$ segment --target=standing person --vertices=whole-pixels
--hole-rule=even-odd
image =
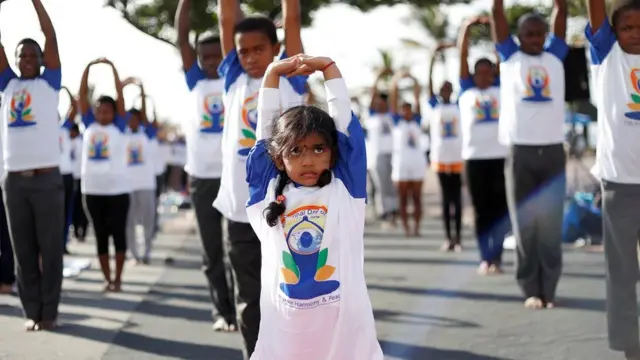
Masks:
[[[430,158],[431,168],[437,173],[441,189],[442,199],[442,213],[445,231],[447,239],[441,249],[445,251],[461,251],[462,194],[462,182],[461,173],[463,168],[462,153],[462,144],[460,138],[459,110],[457,104],[450,102],[453,90],[452,85],[448,80],[441,85],[438,98],[433,89],[433,77],[434,67],[440,53],[446,49],[454,46],[454,44],[439,44],[434,52],[430,63],[428,93],[429,103],[432,109],[432,113],[429,118],[431,145]],[[454,228],[452,233],[452,219]],[[453,209],[453,220],[451,215]]]
[[[636,285],[638,278],[638,234],[640,230],[640,214],[638,210],[640,195],[639,147],[637,121],[640,117],[640,106],[635,100],[640,92],[639,72],[640,64],[640,47],[637,41],[640,35],[638,25],[640,21],[640,3],[633,1],[614,2],[609,21],[604,0],[588,0],[589,24],[586,30],[586,36],[591,46],[592,75],[595,81],[594,94],[598,109],[598,126],[599,138],[596,163],[593,169],[594,175],[602,181],[602,205],[604,246],[607,270],[606,282],[607,288],[607,315],[609,346],[612,350],[624,352],[627,360],[640,360],[640,350]]]
[[[12,294],[15,281],[15,264],[13,250],[11,242],[4,203],[2,200],[2,192],[0,192],[0,275],[0,295],[5,294]],[[5,173],[2,152],[2,148],[0,145],[0,179],[2,179],[0,183],[4,181]]]
[[[3,192],[17,268],[18,291],[27,322],[25,326],[28,331],[56,328],[62,280],[63,257],[64,191],[59,166],[60,159],[59,140],[59,117],[57,110],[61,85],[61,69],[55,32],[52,22],[40,0],[32,0],[45,40],[44,52],[35,40],[27,38],[19,42],[16,52],[20,76],[16,75],[10,67],[4,51],[0,52],[0,90],[3,94],[1,111],[2,123],[1,133],[6,176]]]
[[[222,50],[225,57],[219,68],[224,82],[225,98],[225,121],[223,147],[223,166],[220,189],[214,205],[228,221],[227,228],[230,247],[228,252],[235,279],[238,324],[244,340],[244,356],[247,360],[254,351],[260,323],[260,280],[261,256],[260,241],[250,225],[245,205],[250,196],[246,181],[246,166],[247,156],[254,145],[256,137],[258,92],[266,70],[280,51],[275,24],[269,19],[261,16],[242,18],[238,0],[220,0],[219,5],[219,22]],[[282,0],[285,51],[281,57],[302,52],[300,30],[301,20],[299,0]],[[284,108],[303,103],[306,77],[292,77],[280,82],[281,102]]]
[[[421,89],[417,80],[407,73],[398,73],[392,80],[390,95],[391,111],[394,123],[393,136],[393,149],[391,178],[396,185],[399,198],[400,213],[403,225],[405,236],[419,236],[419,230],[422,214],[422,186],[426,168],[426,159],[420,143],[422,133],[421,128],[421,110],[419,101]],[[400,109],[398,84],[400,80],[406,78],[413,80],[414,96],[414,105],[403,103]],[[408,202],[411,197],[413,208],[414,227],[410,228],[408,216]]]
[[[75,118],[77,114],[77,105],[73,96],[67,87],[63,87],[69,98],[70,106],[64,120],[61,125],[59,138],[60,148],[60,171],[62,175],[64,188],[64,210],[65,208],[63,227],[64,225],[63,241],[65,254],[69,254],[67,246],[72,214],[72,204],[74,189],[72,153],[72,142],[70,134],[70,129],[75,123]]]
[[[381,92],[379,86],[383,79],[392,74],[391,69],[384,69],[379,72],[371,89],[371,102],[369,110],[369,116],[365,123],[367,131],[368,151],[367,157],[369,172],[375,189],[374,202],[377,214],[382,221],[384,227],[395,225],[395,217],[398,207],[398,200],[397,191],[391,178],[392,168],[393,136],[392,137],[393,122],[388,103],[388,95]]]
[[[73,166],[74,192],[72,210],[72,223],[74,231],[74,237],[80,242],[84,242],[87,229],[88,222],[82,202],[81,185],[82,152],[82,136],[78,124],[74,123],[70,130],[70,134],[72,141],[71,157]]]
[[[498,131],[500,96],[500,88],[494,65],[488,58],[481,58],[475,62],[473,75],[469,69],[468,59],[470,30],[475,24],[489,24],[489,17],[479,17],[468,21],[461,29],[458,46],[460,53],[460,80],[461,92],[458,102],[460,113],[462,145],[462,157],[465,161],[465,173],[474,210],[476,236],[480,252],[481,262],[478,271],[481,275],[501,273],[501,261],[504,239],[509,228],[504,173],[504,161],[509,149],[498,141]]]
[[[115,66],[105,58],[91,61],[84,70],[79,91],[79,107],[85,128],[83,136],[82,165],[81,171],[83,202],[95,234],[98,258],[105,281],[104,291],[121,292],[121,280],[127,251],[126,228],[130,202],[129,193],[131,189],[127,166],[127,152],[128,138],[126,134],[125,106],[122,94],[122,84]],[[92,108],[89,101],[88,82],[90,67],[100,63],[108,65],[112,68],[117,95],[116,99],[106,96],[100,96]],[[109,240],[112,236],[115,249],[115,275],[112,278],[109,255]]]
[[[159,127],[158,120],[155,108],[153,113],[154,119],[150,125],[155,129],[156,136],[151,140],[154,157],[154,171],[156,184],[155,199],[155,207],[156,205],[154,221],[154,234],[157,234],[160,230],[159,222],[160,214],[158,206],[160,202],[160,197],[163,192],[164,184],[164,173],[166,166],[166,158],[162,150],[158,136]]]
[[[220,187],[220,179],[222,172],[222,135],[225,124],[225,107],[223,102],[224,80],[218,76],[217,70],[222,60],[222,52],[219,37],[207,37],[199,40],[195,50],[189,41],[191,0],[181,0],[176,17],[178,28],[178,43],[181,53],[187,85],[193,96],[194,116],[187,125],[187,162],[184,170],[189,174],[189,187],[204,251],[203,255],[204,271],[213,304],[213,330],[218,331],[236,331],[236,312],[233,295],[234,291],[232,282],[228,282],[232,277],[224,259],[222,220],[222,213],[212,205],[218,194]]]
[[[135,85],[140,89],[141,97],[141,109],[132,109],[128,111],[127,158],[127,170],[130,183],[129,206],[126,234],[127,238],[127,246],[136,264],[150,264],[150,259],[155,231],[154,227],[156,210],[155,201],[155,167],[154,156],[151,142],[155,137],[155,129],[149,124],[146,113],[147,109],[145,91],[142,83],[139,79],[129,78],[123,81],[122,86]],[[136,230],[137,225],[142,225],[144,236],[144,249],[141,255],[139,251]]]
[[[349,360],[353,359],[382,360],[383,354],[376,337],[375,323],[363,273],[366,184],[366,165],[364,132],[351,108],[346,84],[335,62],[327,57],[298,56],[272,63],[264,78],[258,104],[257,142],[247,160],[247,177],[251,195],[246,208],[250,221],[261,241],[264,258],[262,273],[261,326],[258,342],[251,360],[327,360]],[[285,77],[316,72],[323,72],[327,97],[328,113],[314,106],[282,107],[280,94]],[[302,336],[314,341],[291,341],[291,336]]]
[[[505,169],[508,205],[517,244],[517,263],[516,278],[526,299],[525,306],[529,308],[550,308],[554,306],[556,290],[562,267],[562,224],[566,182],[565,173],[564,130],[565,108],[565,89],[563,61],[569,51],[565,41],[567,9],[565,0],[554,0],[554,9],[551,17],[552,33],[548,35],[548,24],[540,15],[533,13],[523,15],[518,21],[518,33],[519,45],[513,40],[504,12],[503,0],[494,0],[492,12],[492,27],[497,50],[501,58],[500,82],[501,86],[501,101],[499,131],[499,140],[510,148]]]

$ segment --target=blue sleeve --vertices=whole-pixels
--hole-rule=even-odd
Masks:
[[[148,138],[148,139],[152,140],[156,137],[157,133],[157,129],[150,125],[145,127],[144,128],[145,133]]]
[[[545,51],[550,53],[557,57],[560,61],[564,61],[569,51],[569,48],[565,41],[557,37],[553,34],[550,34],[548,37],[544,47]]]
[[[339,131],[338,134],[338,152],[339,156],[333,169],[336,178],[341,180],[352,197],[358,199],[366,199],[366,185],[367,179],[365,139],[363,130],[360,123],[352,111],[352,117],[347,129],[348,135]]]
[[[465,91],[474,87],[475,87],[475,83],[472,76],[471,75],[467,78],[461,78],[460,81],[460,89],[461,87],[460,93],[458,96],[458,97]]]
[[[392,120],[395,126],[396,125],[400,122],[400,121],[402,118],[401,114],[393,113],[391,115]]]
[[[500,57],[501,62],[505,62],[514,54],[519,51],[519,46],[515,42],[511,34],[505,41],[496,45],[496,49]]]
[[[414,119],[418,124],[419,125],[421,125],[422,121],[422,117],[421,114],[417,113],[415,113],[413,117]]]
[[[10,81],[18,77],[16,75],[13,71],[10,66],[6,66],[8,67],[0,73],[0,91],[4,91],[8,85]]]
[[[501,83],[500,76],[495,76],[495,77],[494,81],[493,86],[500,87]]]
[[[368,110],[369,116],[372,116],[376,114],[376,112],[373,108],[369,108]]]
[[[432,95],[428,102],[429,105],[433,108],[435,108],[438,104],[438,100],[436,96],[434,95]]]
[[[52,69],[46,68],[45,69],[40,77],[47,82],[54,90],[58,90],[58,92],[61,88],[61,70],[60,68],[56,69]]]
[[[85,113],[81,115],[82,123],[84,124],[85,128],[85,129],[95,122],[95,118],[92,110],[90,109]]]
[[[125,115],[125,117],[119,116],[121,115],[116,115],[114,121],[113,119],[113,124],[117,127],[120,132],[125,133],[126,131],[129,116]]]
[[[294,76],[296,77],[286,78],[289,82],[292,87],[299,95],[304,95],[307,91],[305,84],[306,85],[308,78],[308,76]],[[280,59],[284,59],[288,58],[288,56],[284,50],[280,57]]]
[[[189,69],[185,71],[185,77],[187,85],[190,91],[194,89],[198,81],[202,80],[206,78],[205,74],[198,64],[196,59]]]
[[[246,206],[249,207],[258,203],[265,199],[270,181],[278,176],[279,172],[267,150],[267,143],[268,139],[260,139],[251,150],[247,158],[246,167],[247,176],[246,180],[249,187],[249,199]]]
[[[74,123],[72,119],[66,118],[62,125],[62,128],[69,130],[72,128]]]
[[[608,55],[613,47],[617,40],[615,35],[608,21],[606,19],[595,34],[593,34],[590,24],[587,24],[585,35],[591,46],[590,47],[591,61],[593,65],[600,65]]]
[[[218,68],[218,73],[220,77],[224,79],[224,84],[225,92],[229,90],[231,86],[237,80],[240,75],[244,73],[244,70],[240,64],[236,49],[234,48],[227,54],[220,64]]]

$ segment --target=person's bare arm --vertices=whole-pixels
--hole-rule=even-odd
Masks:
[[[554,5],[551,17],[552,28],[551,30],[555,37],[565,41],[566,36],[567,18],[567,5],[566,0],[554,0]]]
[[[391,83],[389,97],[389,101],[390,109],[392,114],[398,114],[399,91],[398,86],[399,86],[399,82],[403,75],[400,71],[393,76]]]
[[[414,113],[417,114],[421,114],[421,110],[420,99],[421,91],[422,89],[418,81],[415,77],[411,76],[408,77],[413,80],[414,84],[414,106],[415,108]]]
[[[218,14],[219,30],[223,55],[223,57],[235,48],[234,37],[234,28],[237,22],[242,19],[242,12],[240,8],[239,0],[218,0]]]
[[[1,33],[0,36],[0,73],[1,73],[10,68],[10,67],[6,53],[4,48],[1,43]]]
[[[471,27],[477,22],[477,19],[471,19],[462,25],[464,26],[461,27],[458,39],[458,46],[460,62],[459,75],[460,79],[468,79],[470,76],[470,71],[468,63],[469,47],[469,35]]]
[[[385,75],[390,74],[391,70],[386,68],[379,72],[371,88],[371,97],[370,108],[373,108],[375,99],[379,96],[379,87],[380,83],[384,77]]]
[[[301,19],[300,0],[282,0],[283,23],[285,39],[285,50],[288,56],[292,56],[303,53],[303,46],[301,36]]]
[[[140,111],[142,120],[144,125],[148,125],[149,121],[147,115],[147,98],[144,86],[141,80],[138,84],[140,91],[141,103],[141,107]],[[155,107],[154,110],[155,112]]]
[[[503,0],[493,0],[493,3],[491,11],[492,14],[491,19],[491,26],[493,39],[495,43],[500,44],[504,42],[510,35],[509,26],[505,14],[504,9],[504,5]]]
[[[103,61],[100,58],[99,60],[95,60],[89,63],[86,67],[82,75],[80,87],[78,93],[78,101],[79,109],[82,115],[86,114],[91,108],[89,96],[89,87],[88,82],[89,74],[91,66],[92,66]]]
[[[43,59],[45,67],[49,69],[58,69],[61,67],[56,34],[53,24],[46,10],[40,0],[32,0],[33,5],[37,14],[41,29],[45,37],[45,44],[43,54]]]
[[[194,48],[189,41],[190,26],[190,22],[191,0],[179,0],[175,21],[178,36],[177,37],[177,45],[180,51],[183,67],[185,71],[191,67],[196,60],[196,53]]]
[[[588,14],[589,21],[592,32],[593,35],[598,31],[605,21],[607,21],[606,16],[606,6],[604,0],[587,0]]]
[[[66,118],[67,119],[71,120],[73,122],[77,115],[78,107],[76,99],[75,99],[68,88],[63,86],[62,88],[66,93],[68,96],[70,103],[70,105],[67,113]]]
[[[116,106],[117,114],[123,118],[126,114],[125,103],[123,93],[123,85],[118,72],[114,64],[108,60],[103,61],[108,64],[112,67],[113,75],[114,79],[114,83],[116,90],[117,95],[116,100]]]

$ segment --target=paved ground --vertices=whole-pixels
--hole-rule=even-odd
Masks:
[[[466,250],[459,254],[442,254],[437,251],[443,234],[437,215],[437,198],[433,192],[433,183],[426,185],[426,201],[431,210],[429,219],[424,222],[422,239],[406,240],[394,231],[383,231],[372,225],[368,227],[366,237],[366,274],[377,321],[378,334],[388,359],[415,359],[470,360],[481,359],[538,360],[607,360],[620,358],[606,349],[603,260],[602,255],[566,249],[564,275],[559,291],[559,309],[531,312],[524,309],[512,273],[512,253],[506,253],[507,275],[482,278],[476,275],[477,255],[470,230],[465,228]],[[56,333],[25,333],[21,331],[22,321],[16,298],[0,298],[0,359],[20,360],[165,359],[192,359],[239,360],[240,335],[213,333],[210,329],[210,304],[203,277],[200,272],[200,251],[197,239],[189,233],[194,221],[186,216],[167,223],[165,232],[157,241],[157,259],[151,267],[127,268],[125,294],[100,295],[100,274],[96,266],[72,280],[65,280],[61,319],[64,326]],[[73,245],[73,252],[89,257],[94,251],[93,244]],[[167,253],[175,256],[177,263],[167,268],[161,261]]]

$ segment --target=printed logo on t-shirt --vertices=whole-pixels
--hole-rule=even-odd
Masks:
[[[132,142],[128,144],[127,152],[128,154],[128,165],[134,166],[136,165],[140,165],[144,164],[143,152],[142,145],[138,142]]]
[[[330,280],[336,269],[333,265],[327,265],[328,249],[321,249],[327,210],[325,206],[310,205],[297,208],[286,215],[281,219],[284,230],[285,238],[289,251],[282,251],[282,261],[284,266],[281,271],[283,281],[279,287],[287,297],[281,297],[281,301],[286,305],[297,308],[305,309],[312,308],[334,302],[339,301],[340,297],[336,292],[340,286],[340,282],[336,280]]]
[[[36,121],[32,112],[32,95],[25,89],[14,93],[10,105],[10,114],[8,123],[8,127],[26,127],[36,125]]]
[[[98,161],[109,160],[109,143],[108,135],[104,133],[96,133],[91,136],[89,144],[88,155],[88,160]]]
[[[481,123],[494,122],[498,121],[498,104],[497,99],[490,95],[479,95],[476,99],[475,105],[476,123]]]
[[[640,120],[640,69],[636,68],[632,68],[630,74],[630,79],[632,88],[635,93],[629,94],[632,102],[627,104],[627,106],[630,111],[625,113],[626,117],[633,120]]]
[[[409,148],[415,148],[416,146],[416,140],[413,134],[409,133],[408,136],[408,141],[407,143]]]
[[[382,122],[382,133],[383,135],[387,135],[390,134],[391,130],[391,128],[388,121],[385,119],[383,119]]]
[[[238,154],[242,156],[247,156],[256,142],[257,115],[258,93],[255,94],[250,96],[243,101],[242,110],[241,134],[240,136]]]
[[[70,151],[70,159],[73,161],[75,161],[76,157],[75,153],[75,149],[72,148]]]
[[[221,93],[213,93],[205,96],[203,102],[203,113],[200,125],[200,132],[205,133],[220,133],[223,131],[224,121],[224,106]]]
[[[545,67],[541,66],[531,66],[529,69],[526,80],[527,81],[526,88],[526,93],[523,99],[524,101],[537,102],[547,102],[552,100],[549,85],[550,81],[548,73]]]
[[[452,118],[447,120],[448,119],[441,119],[441,136],[443,139],[446,138],[455,138],[458,136],[457,131],[457,123],[458,119],[455,117]]]

